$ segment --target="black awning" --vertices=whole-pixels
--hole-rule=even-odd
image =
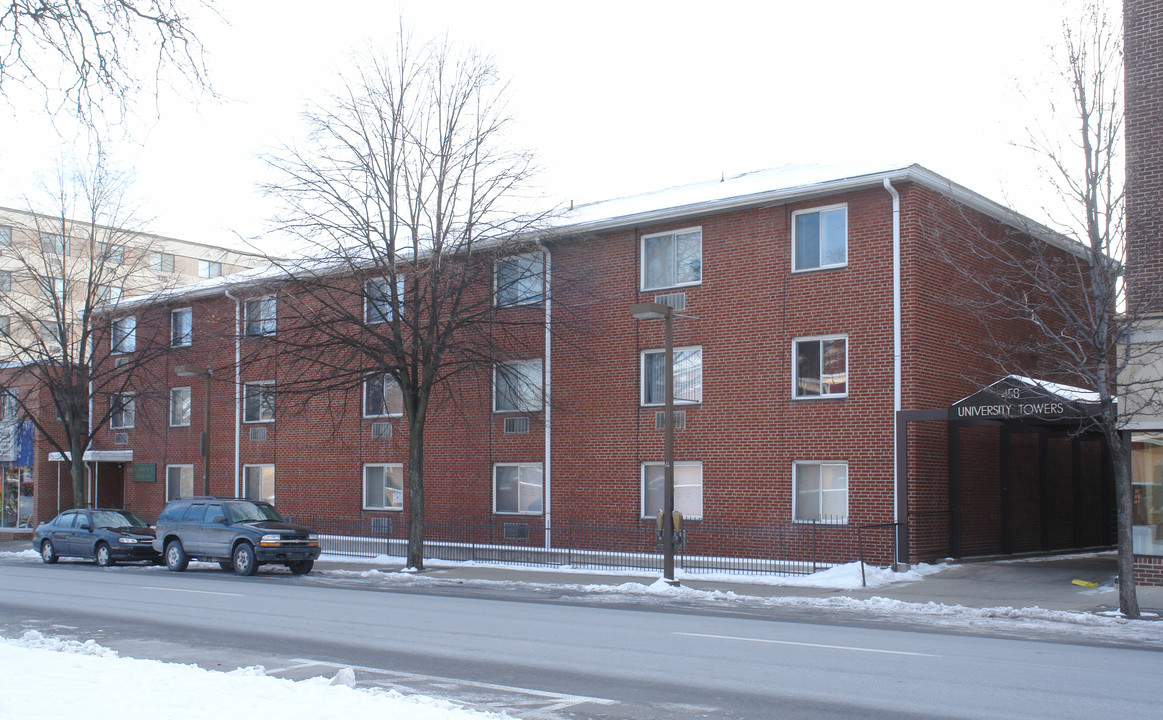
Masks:
[[[1071,386],[1014,375],[1009,375],[950,406],[950,420],[1020,420],[1036,423],[1076,422],[1092,418],[1099,413],[1099,393]]]

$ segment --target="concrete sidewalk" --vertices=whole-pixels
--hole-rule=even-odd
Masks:
[[[916,603],[930,602],[976,608],[1007,607],[1038,607],[1048,610],[1083,612],[1113,611],[1119,606],[1115,586],[1115,556],[1113,552],[957,563],[919,580],[891,584],[875,588],[835,589],[771,584],[758,576],[755,583],[733,578],[729,580],[704,580],[679,574],[683,586],[701,590],[713,590],[760,597],[847,597],[858,599],[877,597]],[[571,572],[539,567],[522,568],[438,563],[423,573],[424,577],[470,582],[474,580],[579,585],[617,585],[634,582],[648,585],[659,579],[658,573],[626,574],[604,574],[600,572]],[[403,562],[371,563],[338,559],[333,555],[316,562],[316,570],[332,570],[396,572],[402,570]],[[1163,615],[1163,588],[1139,587],[1138,594],[1141,611]],[[16,552],[32,549],[27,540],[0,539],[0,552]],[[1071,583],[1075,579],[1097,583],[1099,588],[1087,588]]]

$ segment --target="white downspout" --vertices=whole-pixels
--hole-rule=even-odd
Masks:
[[[241,307],[240,300],[234,296],[227,290],[224,295],[235,302],[235,320],[234,401],[235,416],[234,421],[234,460],[233,464],[234,482],[234,497],[241,497],[240,490],[240,458],[241,398],[240,369],[241,361],[241,341],[240,337],[241,327]]]
[[[899,473],[897,447],[896,418],[902,407],[902,332],[901,309],[901,246],[900,223],[900,197],[888,178],[884,178],[883,185],[892,198],[893,303],[893,413],[890,425],[893,435],[893,475],[892,479],[894,491],[893,514],[894,523],[902,522],[900,515],[900,502],[897,478]],[[907,558],[896,557],[898,563],[907,562]]]
[[[548,248],[543,248],[544,262],[544,286],[543,294],[545,336],[544,340],[543,381],[544,448],[543,489],[543,499],[545,538],[545,549],[552,549],[551,494],[551,341],[552,334],[551,323],[551,296],[550,289],[551,267],[551,254]]]

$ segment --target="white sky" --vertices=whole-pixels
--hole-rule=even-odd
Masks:
[[[796,162],[920,164],[1039,219],[1044,190],[1028,153],[1012,146],[1035,121],[1050,122],[1047,112],[1054,71],[1049,49],[1059,39],[1063,17],[1077,17],[1081,0],[989,0],[959,5],[928,0],[800,2],[595,2],[582,3],[373,0],[252,0],[220,4],[227,24],[209,17],[199,26],[213,83],[224,100],[191,100],[188,88],[164,93],[155,120],[152,105],[143,106],[132,139],[118,144],[114,160],[137,175],[133,193],[150,230],[191,240],[227,244],[258,235],[273,207],[254,187],[265,171],[255,155],[280,143],[300,140],[299,112],[311,101],[323,99],[355,49],[393,42],[401,13],[419,40],[446,34],[455,42],[493,55],[509,84],[519,143],[537,152],[544,192],[555,202],[587,202]],[[71,144],[58,139],[38,106],[13,93],[0,110],[0,205],[26,207],[38,179]]]

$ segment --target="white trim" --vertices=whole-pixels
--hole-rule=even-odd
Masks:
[[[517,516],[539,516],[543,514],[545,502],[545,482],[544,465],[540,462],[500,462],[493,464],[492,475],[492,513],[496,515]],[[542,478],[541,486],[542,494],[542,509],[535,511],[498,511],[497,506],[497,467],[535,468],[541,472]],[[518,487],[520,484],[520,476],[518,472]]]
[[[86,450],[83,454],[83,462],[117,462],[121,463],[133,461],[133,450]],[[71,454],[67,452],[63,453],[53,451],[48,454],[47,460],[51,462],[70,462]]]
[[[791,274],[798,274],[848,267],[849,232],[848,221],[849,217],[847,203],[839,203],[793,211],[791,217],[790,235],[791,243]],[[796,267],[798,263],[796,229],[796,221],[799,216],[811,214],[821,214],[841,209],[845,210],[844,249],[844,262],[824,265],[821,258],[821,264],[813,267],[801,268]],[[821,257],[823,250],[823,237],[822,232],[819,240]]]
[[[547,247],[543,247],[543,289],[545,333],[544,340],[543,379],[544,458],[543,475],[543,497],[544,541],[546,549],[552,549],[552,529],[551,514],[552,508],[551,459],[551,430],[552,426],[551,373],[552,326],[550,285],[551,279],[552,255]]]
[[[674,400],[675,406],[694,406],[701,405],[703,401],[702,384],[704,375],[703,348],[700,344],[690,346],[673,347],[676,363],[678,353],[683,352],[697,351],[699,358],[700,381],[699,400],[695,401],[681,399],[676,396]],[[639,402],[641,407],[661,407],[665,405],[665,400],[651,403],[646,402],[645,363],[647,355],[665,354],[665,348],[640,350],[639,385],[640,389]]]
[[[171,309],[170,347],[176,348],[192,346],[193,340],[193,306],[186,306],[188,307],[176,308]],[[190,323],[189,326],[190,329],[188,341],[183,343],[177,344],[174,343],[174,318],[175,314],[189,312]]]
[[[639,519],[654,519],[655,515],[646,515],[646,467],[665,467],[665,461],[641,461],[640,466],[639,490],[640,500]],[[674,465],[675,469],[682,467],[699,467],[700,488],[703,492],[700,499],[700,513],[696,515],[684,515],[684,520],[702,520],[705,516],[705,478],[702,461],[675,461]]]
[[[136,315],[128,315],[115,318],[111,321],[111,354],[117,355],[128,354],[132,353],[136,351],[136,338],[137,320]],[[120,344],[118,341],[118,329],[119,324],[127,320],[132,321],[132,326],[124,335]],[[131,347],[127,349],[122,348],[125,339],[131,339]]]
[[[169,420],[169,427],[178,428],[191,426],[192,416],[192,394],[191,387],[188,386],[170,387]],[[187,421],[183,424],[174,424],[174,392],[178,390],[185,390],[187,394]]]
[[[671,288],[692,287],[701,285],[703,278],[703,245],[702,226],[693,226],[669,231],[651,233],[640,236],[639,241],[639,258],[640,270],[639,279],[641,292],[653,292]],[[647,268],[646,251],[646,243],[648,239],[667,236],[672,236],[676,237],[681,234],[696,232],[699,232],[699,261],[700,265],[699,280],[665,285],[647,286],[646,272]],[[677,266],[675,269],[677,281]]]
[[[546,264],[544,251],[537,251],[506,256],[494,259],[493,276],[493,303],[495,308],[533,306],[540,304],[545,300],[547,280],[545,270]],[[539,276],[541,280],[541,290],[538,294],[537,299],[506,303],[500,303],[499,267],[501,263],[540,256],[542,267]]]
[[[833,522],[817,521],[817,524],[844,525],[849,522],[850,514],[851,480],[848,460],[797,460],[792,462],[791,503],[792,510],[791,519],[793,523],[808,524],[813,524],[812,520],[801,520],[797,518],[798,504],[798,467],[804,465],[821,466],[821,484],[822,482],[822,468],[826,465],[843,465],[845,469],[845,510],[843,522]],[[822,486],[820,496],[822,502]]]
[[[129,425],[114,425],[114,419],[116,412],[111,405],[111,410],[109,418],[109,428],[112,430],[125,430],[134,429],[136,420],[136,392],[126,392],[122,393],[113,393],[110,398],[111,404],[115,403],[118,398],[124,397],[128,397],[133,407],[133,424]]]
[[[275,485],[277,481],[275,477],[275,463],[250,463],[242,465],[242,492],[239,497],[253,500],[257,502],[269,502],[273,506],[276,495]],[[251,468],[269,468],[271,469],[272,475],[272,484],[270,500],[266,500],[264,497],[254,498],[248,498],[245,493],[246,487],[246,471]],[[261,476],[260,479],[260,496],[262,491],[261,484]]]
[[[163,495],[167,502],[179,498],[170,497],[169,492],[169,472],[171,468],[180,468],[189,470],[191,493],[192,497],[195,492],[194,464],[166,464],[165,470]],[[187,497],[180,494],[179,497]]]
[[[274,422],[276,410],[272,409],[272,417],[268,419],[250,420],[246,420],[246,402],[247,398],[246,391],[247,387],[255,386],[274,385],[276,381],[270,380],[258,381],[246,382],[242,384],[242,422],[245,424],[257,424]],[[260,401],[260,416],[261,414],[261,399]]]
[[[849,361],[851,345],[848,334],[829,334],[810,336],[796,337],[792,339],[791,350],[791,400],[796,401],[808,401],[824,399],[841,399],[849,397],[851,393],[850,365]],[[844,339],[845,343],[845,392],[813,395],[798,395],[798,344],[802,342],[820,342]],[[823,378],[823,350],[821,344],[820,359],[821,387]]]
[[[361,473],[361,506],[363,510],[381,512],[402,512],[404,508],[404,504],[403,500],[404,494],[405,477],[403,471],[404,467],[402,463],[363,463]],[[381,506],[371,507],[366,504],[367,496],[367,469],[370,467],[391,468],[398,468],[400,471],[400,503],[399,507]]]
[[[369,315],[370,303],[368,293],[368,287],[371,283],[385,281],[390,285],[390,278],[386,276],[363,281],[363,324],[368,325],[375,325],[387,323],[394,319],[394,308],[388,307],[392,312],[386,316],[379,319],[369,319]],[[396,278],[396,286],[397,305],[402,309],[405,290],[405,276],[397,273]],[[386,301],[391,302],[391,297],[388,297]]]
[[[261,337],[275,334],[277,331],[277,297],[274,293],[250,298],[243,300],[244,317],[243,318],[243,326],[245,333],[248,337]],[[271,308],[271,317],[267,318],[263,317],[259,320],[264,326],[264,330],[261,332],[252,333],[250,327],[252,320],[251,321],[250,305],[253,303],[260,303],[264,308],[269,301]],[[269,330],[265,329],[265,325],[269,321],[272,326]]]
[[[543,358],[520,359],[496,362],[493,366],[492,409],[493,414],[510,413],[537,412],[541,411],[544,405],[544,387],[545,383]],[[539,363],[540,376],[537,389],[538,396],[535,403],[530,406],[521,406],[519,397],[514,398],[517,402],[517,407],[510,409],[497,409],[498,386],[497,379],[498,368],[503,365],[508,366],[517,365],[522,363]],[[516,372],[523,377],[530,378],[535,377],[517,370]]]
[[[368,378],[364,380],[361,389],[362,394],[361,407],[361,417],[365,419],[384,418],[397,418],[403,416],[403,411],[395,413],[369,414],[367,410],[367,385],[374,378]],[[375,378],[379,378],[382,383],[386,383],[389,379],[396,388],[397,392],[401,392],[398,384],[392,376],[388,373],[376,374]],[[388,403],[385,400],[385,408]]]

